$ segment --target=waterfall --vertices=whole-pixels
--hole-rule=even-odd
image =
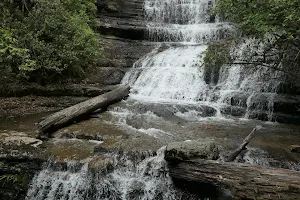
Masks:
[[[147,38],[152,41],[158,42],[158,47],[137,61],[129,72],[125,76],[122,83],[129,84],[132,88],[131,98],[148,102],[170,102],[184,104],[204,104],[216,109],[216,116],[233,115],[248,118],[259,118],[267,120],[273,120],[273,102],[274,96],[280,83],[277,79],[283,75],[278,72],[273,72],[269,69],[265,67],[259,67],[252,65],[244,65],[238,64],[222,66],[219,72],[219,78],[217,84],[207,83],[204,78],[203,58],[209,42],[228,38],[234,36],[235,30],[233,26],[225,22],[217,22],[212,11],[214,2],[210,0],[146,0],[145,5],[147,32]],[[265,45],[254,39],[248,39],[236,46],[231,48],[230,55],[235,63],[239,63],[250,58],[255,59],[255,52],[261,52]]]
[[[208,0],[145,0],[145,7],[148,32],[148,36],[150,40],[155,41],[171,42],[171,44],[163,44],[136,62],[131,70],[124,76],[123,83],[132,85],[132,94],[135,98],[150,99],[157,101],[180,101],[195,102],[205,100],[207,96],[208,86],[205,82],[201,68],[202,61],[201,58],[207,48],[207,42],[228,37],[226,32],[231,32],[232,28],[226,23],[210,23],[212,10],[212,1]]]
[[[220,87],[220,92],[224,94],[220,96],[219,102],[231,104],[233,99],[239,99],[238,107],[244,104],[246,109],[244,118],[255,118],[263,114],[265,115],[265,120],[272,121],[273,107],[273,100],[280,85],[284,73],[262,66],[256,66],[252,64],[235,64],[233,65],[223,65],[220,71],[220,78],[218,84]],[[259,42],[258,40],[249,38],[247,39],[239,45],[231,49],[230,55],[233,60],[233,63],[242,63],[246,60],[250,63],[260,59],[259,56],[254,55],[260,55],[264,48],[266,48],[266,44]]]
[[[219,133],[219,127],[213,124],[205,126],[197,121],[205,119],[223,117],[229,115],[245,118],[262,118],[273,121],[273,101],[280,83],[278,79],[283,75],[279,72],[270,73],[269,68],[250,65],[228,64],[222,66],[219,71],[219,77],[216,83],[205,82],[203,62],[203,56],[210,42],[225,39],[234,35],[235,31],[233,26],[225,22],[218,22],[212,12],[214,0],[146,0],[144,5],[147,29],[146,38],[158,45],[155,49],[135,62],[134,66],[125,74],[122,83],[131,85],[130,98],[114,107],[110,108],[108,113],[112,114],[110,123],[115,124],[129,128],[129,134],[135,135],[134,140],[147,136],[158,141],[163,141],[164,145],[172,141],[190,139],[201,139],[200,132],[211,129],[208,133],[214,132]],[[27,193],[26,200],[60,199],[65,200],[96,200],[100,199],[115,200],[157,200],[202,199],[196,194],[190,194],[176,188],[168,174],[168,166],[164,158],[165,146],[154,153],[133,155],[129,153],[109,153],[109,160],[102,154],[80,162],[68,162],[63,167],[50,162],[38,173],[34,177]],[[250,58],[255,60],[255,53],[261,51],[266,46],[254,39],[248,39],[230,49],[230,56],[235,63],[239,63]],[[244,157],[242,162],[266,165],[270,165],[266,153],[253,148]],[[285,167],[299,170],[299,167],[288,163]],[[226,136],[231,130],[236,129],[231,119],[230,124],[234,128],[226,130]],[[148,148],[151,141],[144,144]],[[121,135],[118,140],[124,140]],[[224,142],[230,141],[224,138]],[[201,193],[201,188],[197,191]]]
[[[159,53],[159,49],[156,49],[149,55],[140,60],[140,62],[136,62],[131,72],[126,74],[122,82],[129,83],[132,87],[132,92],[135,97],[148,97],[156,100],[160,99],[171,100],[177,100],[196,101],[203,98],[205,92],[208,88],[203,78],[203,72],[199,70],[201,62],[199,57],[206,49],[206,45],[202,45],[198,46],[193,46],[171,47]]]
[[[145,3],[146,16],[148,32],[147,36],[151,41],[174,42],[181,42],[202,44],[211,41],[230,36],[232,27],[226,23],[207,23],[214,20],[214,16],[212,14],[213,2],[210,0],[154,0],[156,1],[146,0]]]
[[[161,199],[172,200],[181,199],[181,192],[175,189],[168,174],[167,165],[164,156],[165,146],[157,151],[157,155],[147,155],[145,159],[135,155],[128,155],[116,156],[112,159],[114,168],[113,170],[95,170],[89,169],[95,164],[93,160],[89,159],[85,161],[80,165],[74,162],[69,162],[66,167],[55,168],[53,164],[45,166],[43,170],[37,174],[33,179],[32,184],[27,194],[27,200],[61,199],[62,200],[78,200],[87,199],[91,200],[108,199],[115,200],[138,199],[142,200]]]

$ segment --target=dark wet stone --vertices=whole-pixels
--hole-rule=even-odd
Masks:
[[[274,100],[274,112],[279,112],[289,114],[293,114],[297,115],[298,114],[300,116],[299,108],[300,104],[300,96],[281,95],[280,95],[277,95]]]
[[[18,152],[4,153],[2,148],[0,159],[0,199],[6,200],[24,200],[30,183],[35,173],[41,170],[43,162],[45,162],[47,158],[40,155],[34,155],[28,152],[24,153]],[[1,148],[2,147],[6,148],[2,144]],[[20,148],[22,147],[17,147]]]
[[[80,134],[76,134],[76,138],[78,139],[89,140],[104,141],[103,140],[102,136],[96,135],[88,135]]]
[[[98,17],[100,21],[98,28],[99,32],[104,35],[113,35],[118,37],[136,40],[140,40],[144,39],[145,34],[146,26],[143,20],[144,10],[143,12],[144,3],[143,1],[127,0],[97,0],[98,13]]]
[[[250,101],[249,100],[251,94],[246,92],[234,92],[227,95],[223,103],[229,104],[221,109],[222,114],[229,114],[233,116],[241,117],[246,114],[246,108],[248,113],[249,118],[253,119],[257,119],[265,121],[269,121],[270,120],[282,123],[296,124],[300,124],[300,114],[299,110],[300,100],[300,95],[286,95],[270,93],[260,93],[252,94]]]
[[[94,153],[105,154],[103,153],[108,153],[114,151],[114,150],[102,147],[100,144],[98,147],[97,145],[94,149]]]
[[[65,133],[61,133],[58,137],[58,138],[65,139],[71,139],[76,138],[75,134],[74,133],[64,132]]]
[[[178,114],[183,113],[185,113],[191,111],[196,111],[198,116],[201,117],[210,117],[215,115],[217,111],[213,108],[209,106],[203,105],[177,105],[172,104],[144,103],[133,103],[135,104],[131,105],[131,110],[138,113],[145,113],[149,111],[160,117],[162,117],[168,120],[178,121],[182,121],[185,120],[178,116]]]
[[[241,117],[245,116],[246,112],[246,108],[237,106],[227,106],[225,107],[224,107],[220,109],[222,114],[234,116],[239,117]]]
[[[112,67],[100,67],[102,68],[97,68],[97,74],[94,74],[94,82],[99,83],[106,85],[113,85],[120,84],[125,74],[125,73],[124,69],[120,68]]]
[[[298,145],[291,145],[290,148],[291,152],[300,153],[300,146]]]
[[[300,111],[298,115],[293,115],[281,113],[273,113],[272,120],[280,123],[295,124],[300,124]]]
[[[168,161],[173,162],[185,160],[195,159],[199,158],[202,159],[217,160],[219,157],[219,149],[216,143],[212,141],[206,140],[208,141],[193,141],[175,142],[168,144],[166,149],[165,158]]]

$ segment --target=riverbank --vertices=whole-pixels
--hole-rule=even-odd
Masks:
[[[87,99],[87,97],[73,97],[69,96],[53,97],[48,97],[29,95],[31,96],[17,97],[5,97],[7,98],[1,97],[0,100],[0,111],[1,115],[0,118],[13,118],[36,114],[41,113],[53,112],[70,106],[80,102]]]

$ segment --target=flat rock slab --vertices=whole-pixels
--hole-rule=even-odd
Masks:
[[[26,145],[31,145],[32,147],[36,147],[42,144],[43,142],[41,140],[34,138],[28,137],[14,136],[10,136],[12,137],[8,137],[4,139],[4,142],[7,143],[14,143],[19,144],[24,143]]]
[[[170,162],[176,162],[185,160],[196,159],[198,158],[203,159],[216,160],[219,158],[219,154],[220,152],[218,147],[216,143],[212,141],[208,140],[202,141],[193,141],[187,140],[189,141],[179,142],[173,142],[167,145],[165,156],[165,159]]]

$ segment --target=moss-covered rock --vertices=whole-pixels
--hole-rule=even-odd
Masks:
[[[195,159],[199,158],[202,159],[217,160],[219,157],[219,149],[216,143],[212,141],[208,140],[204,140],[206,141],[191,141],[177,142],[173,142],[167,145],[165,156],[165,159],[168,161],[173,162],[185,160]]]
[[[6,200],[24,200],[29,186],[32,179],[34,175],[37,171],[41,169],[42,163],[40,159],[35,160],[35,159],[28,157],[27,158],[23,157],[17,158],[18,157],[13,158],[8,156],[7,159],[1,157],[0,172],[0,199]]]

